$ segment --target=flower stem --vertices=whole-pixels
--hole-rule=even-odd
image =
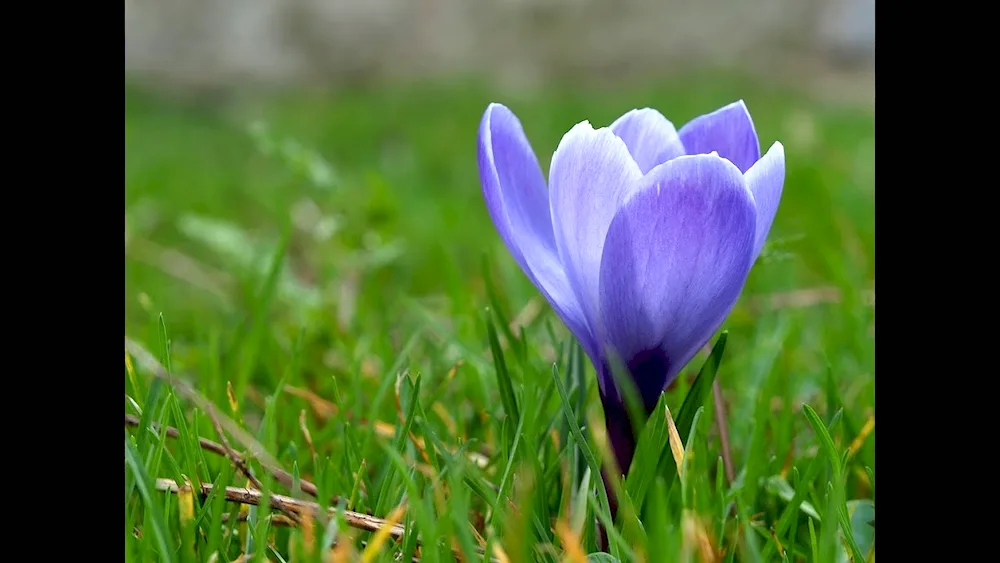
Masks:
[[[614,454],[618,469],[622,475],[618,479],[623,479],[628,473],[635,451],[637,438],[630,421],[626,406],[620,399],[608,399],[602,401],[605,417],[607,436]],[[618,510],[618,501],[608,473],[609,468],[606,464],[601,473],[608,496],[610,512],[612,523],[616,519]],[[609,547],[607,532],[602,523],[598,520],[598,550],[607,551]]]

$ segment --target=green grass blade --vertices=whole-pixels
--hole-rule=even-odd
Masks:
[[[663,477],[669,491],[677,475],[676,464],[669,448],[665,407],[665,394],[661,394],[656,410],[647,423],[639,439],[633,463],[625,482],[631,498],[642,504],[649,487],[658,474]],[[710,393],[724,353],[729,332],[724,331],[720,335],[687,394],[675,421],[678,434],[685,437],[690,434],[696,414],[704,405]]]
[[[499,484],[499,488],[494,506],[504,506],[506,498],[510,485],[516,460],[518,456],[518,447],[521,442],[525,420],[525,416],[521,416],[517,425],[508,459]],[[493,517],[497,514],[494,512],[487,521],[488,524],[492,523]]]
[[[821,447],[833,469],[834,479],[833,490],[837,493],[831,496],[831,502],[837,502],[836,509],[840,526],[853,558],[857,562],[862,562],[866,560],[855,539],[846,502],[843,493],[844,482],[843,477],[843,462],[841,456],[838,452],[830,434],[819,415],[808,405],[803,405],[803,411],[805,415],[821,443]]]
[[[642,513],[649,487],[659,474],[658,469],[664,452],[668,450],[668,440],[666,416],[667,394],[662,392],[653,413],[647,421],[637,441],[637,447],[625,481],[625,486],[631,498],[635,499],[638,504],[637,509]]]
[[[552,369],[552,376],[562,404],[562,413],[572,435],[584,457],[592,475],[601,475],[601,465],[591,449],[577,421],[577,416],[570,403],[570,397],[556,365]],[[606,515],[610,515],[610,507],[607,493],[602,480],[595,479],[600,510]]]
[[[495,316],[496,321],[500,328],[511,349],[515,352],[517,359],[523,361],[524,355],[523,342],[511,331],[509,320],[504,313],[503,305],[500,300],[499,294],[490,274],[489,261],[484,257],[482,263],[482,275],[488,299],[490,303],[491,313]]]
[[[168,529],[163,518],[163,510],[159,507],[153,494],[155,484],[148,476],[135,448],[127,436],[125,442],[125,457],[127,466],[131,471],[136,487],[139,491],[146,509],[145,513],[152,525],[153,531],[162,561],[170,562],[174,561],[173,550],[173,538],[168,537],[167,533]]]
[[[500,345],[494,325],[491,319],[487,319],[487,326],[489,342],[494,362],[496,375],[502,403],[505,411],[510,420],[519,420],[520,418],[517,402],[512,383],[503,352]]]
[[[407,387],[406,392],[401,392],[405,399],[409,399],[405,405],[405,418],[402,425],[398,430],[394,444],[394,449],[401,454],[404,452],[409,441],[409,435],[416,418],[415,414],[419,407],[419,391],[422,379],[418,376],[411,382],[407,374],[403,374],[399,376],[401,387]],[[390,503],[391,497],[397,490],[393,485],[396,474],[394,465],[387,465],[385,473],[380,481],[382,485],[379,489],[379,495],[375,505],[376,513],[387,513],[391,510]]]

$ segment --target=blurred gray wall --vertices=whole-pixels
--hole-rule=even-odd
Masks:
[[[307,82],[413,78],[473,73],[514,84],[538,84],[555,77],[578,75],[611,79],[621,76],[662,75],[673,70],[697,67],[739,66],[755,72],[776,72],[791,59],[804,57],[848,66],[874,68],[875,0],[125,0],[126,71],[139,78],[181,88],[209,88],[250,85],[273,86]]]

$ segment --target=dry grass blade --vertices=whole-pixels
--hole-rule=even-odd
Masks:
[[[565,556],[564,561],[571,563],[587,563],[587,557],[576,534],[572,531],[567,523],[561,520],[557,520],[555,527],[555,531],[563,546]]]
[[[179,517],[182,524],[186,525],[191,522],[194,518],[193,489],[192,485],[189,480],[186,480],[184,485],[179,488],[177,494],[179,503]]]
[[[375,560],[382,548],[382,546],[390,536],[390,531],[392,526],[396,526],[405,513],[406,509],[405,503],[398,506],[385,521],[385,525],[376,533],[361,555],[361,559],[362,563],[370,563]]]
[[[848,449],[848,457],[852,458],[857,452],[863,446],[869,435],[873,432],[875,424],[874,416],[870,416],[864,425],[850,445]]]
[[[684,560],[691,560],[693,554],[702,563],[715,563],[720,560],[717,549],[705,524],[696,514],[689,510],[685,510],[682,516],[682,529],[684,541],[683,550],[686,556]]]
[[[684,446],[681,440],[671,413],[668,406],[664,405],[666,412],[666,417],[669,445],[675,462],[676,468],[679,478],[683,479]]]
[[[322,420],[326,420],[340,412],[335,404],[309,390],[285,384],[284,391],[308,402],[314,414]],[[385,439],[394,439],[396,434],[396,426],[384,421],[374,421],[373,426],[376,434]],[[489,465],[489,458],[485,455],[475,452],[467,452],[467,458],[482,469]],[[424,440],[411,434],[411,438],[421,452],[423,457],[427,460]],[[452,377],[460,364],[456,364],[449,372],[449,377]],[[401,409],[397,398],[397,411]],[[448,452],[453,454],[458,450],[452,449]],[[365,423],[369,422],[363,419],[358,422]]]
[[[311,454],[312,458],[316,460],[317,454],[312,437],[307,425],[306,416],[306,412],[304,409],[300,411],[299,421],[299,425]]]
[[[328,561],[331,563],[348,563],[357,560],[357,554],[354,548],[354,535],[349,531],[341,534],[344,537],[339,537],[330,552]],[[364,546],[365,542],[360,542]]]
[[[300,398],[308,402],[316,416],[325,420],[337,414],[339,410],[335,404],[317,395],[312,391],[287,384],[283,387],[284,392]]]
[[[516,315],[509,323],[509,328],[512,333],[516,335],[521,329],[530,325],[539,315],[544,309],[545,302],[540,297],[533,297],[527,303]]]
[[[493,544],[493,552],[495,560],[501,563],[511,563],[510,560],[505,551],[498,541]]]

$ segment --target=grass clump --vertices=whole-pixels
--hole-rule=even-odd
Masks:
[[[712,354],[693,360],[643,429],[634,467],[615,487],[622,517],[612,523],[600,470],[607,453],[594,374],[586,359],[506,253],[485,212],[475,164],[475,131],[488,94],[473,87],[421,88],[277,98],[259,106],[193,107],[128,90],[126,112],[125,550],[129,561],[480,561],[844,561],[874,558],[874,130],[871,110],[827,107],[798,97],[723,80],[701,81],[613,95],[555,92],[513,102],[535,147],[544,153],[577,121],[607,122],[631,107],[655,106],[678,122],[742,96],[752,110],[763,145],[779,137],[786,147],[788,169],[784,198],[768,245]],[[596,520],[609,526],[609,553],[597,554]],[[712,382],[718,382],[725,411],[725,451]]]

